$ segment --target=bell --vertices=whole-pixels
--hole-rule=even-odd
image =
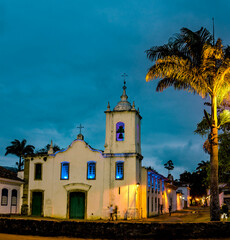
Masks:
[[[117,133],[124,133],[124,130],[122,126],[119,126],[119,130],[118,128]]]
[[[119,139],[123,139],[124,138],[122,133],[120,133],[118,137]]]

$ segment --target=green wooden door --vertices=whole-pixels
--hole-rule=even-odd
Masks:
[[[42,212],[42,192],[33,192],[32,195],[32,215],[37,216],[41,216]]]
[[[85,211],[85,194],[82,192],[71,192],[70,195],[70,199],[69,214],[69,218],[80,219],[84,219]]]

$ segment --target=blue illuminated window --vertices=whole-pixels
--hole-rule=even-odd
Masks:
[[[151,176],[149,172],[148,174],[148,187],[150,187],[151,181]]]
[[[157,192],[157,188],[158,180],[159,179],[155,178],[155,192]]]
[[[92,180],[96,178],[96,162],[90,161],[89,163],[88,161],[87,172],[87,179],[88,179]]]
[[[123,179],[124,177],[124,162],[120,161],[116,162],[116,179],[119,180]]]
[[[64,180],[68,180],[69,178],[69,162],[62,162],[61,165],[61,179]]]
[[[162,192],[164,192],[164,180],[162,180]]]
[[[116,125],[116,141],[124,141],[125,124],[122,122],[118,122]]]

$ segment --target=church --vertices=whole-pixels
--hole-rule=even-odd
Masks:
[[[95,149],[84,141],[84,136],[80,133],[77,137],[66,149],[54,152],[52,142],[48,154],[39,154],[25,157],[24,170],[24,175],[23,196],[21,213],[30,215],[69,219],[108,219],[110,206],[116,207],[118,219],[134,219],[143,218],[165,212],[167,212],[170,203],[176,211],[177,205],[177,197],[175,188],[170,184],[166,183],[167,179],[153,170],[142,167],[141,138],[141,116],[134,103],[131,106],[126,93],[126,82],[124,81],[123,91],[120,101],[112,110],[109,103],[105,112],[106,118],[106,133],[104,151]]]

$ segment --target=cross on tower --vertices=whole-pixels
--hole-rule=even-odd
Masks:
[[[125,79],[126,81],[126,77],[128,77],[129,76],[125,73],[124,73],[121,75],[124,79],[124,86],[126,83]]]
[[[80,126],[76,128],[79,128],[80,130],[80,135],[81,133],[81,129],[85,127],[80,124]]]

